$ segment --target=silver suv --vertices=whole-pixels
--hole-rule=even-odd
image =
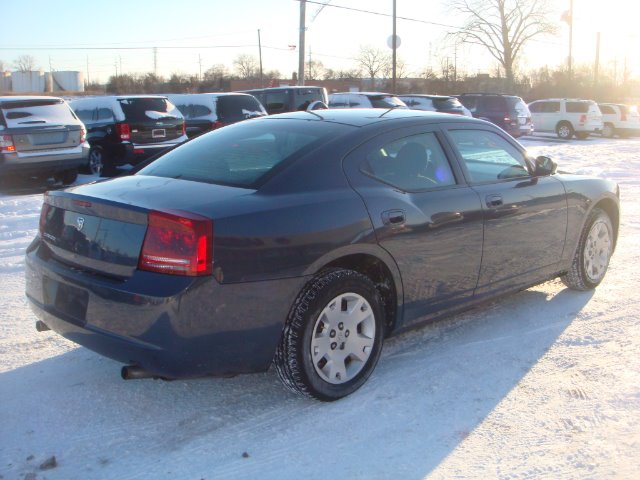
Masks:
[[[603,126],[603,116],[598,106],[593,100],[571,99],[545,99],[532,102],[528,106],[532,116],[534,127],[537,132],[555,132],[559,138],[568,139],[575,135],[578,139],[584,139],[593,133],[601,133]]]
[[[5,180],[12,176],[33,176],[45,179],[52,176],[64,184],[71,184],[76,180],[79,168],[87,164],[89,146],[86,140],[86,129],[64,100],[56,97],[34,96],[2,96],[0,100],[0,180]]]
[[[377,92],[342,92],[329,94],[329,108],[383,108],[387,109],[392,108],[408,108],[406,104],[396,95],[387,93]]]

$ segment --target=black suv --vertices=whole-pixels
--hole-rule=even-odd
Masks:
[[[325,108],[328,103],[327,91],[323,87],[292,86],[282,87],[257,89],[242,91],[253,95],[263,105],[269,114],[285,113],[288,112],[311,109],[316,109],[320,102]]]
[[[115,173],[115,167],[127,164],[135,165],[152,156],[187,140],[185,122],[181,113],[165,96],[149,95],[121,95],[117,96],[99,96],[74,99],[70,101],[71,107],[87,128],[87,139],[91,147],[89,155],[88,167],[91,174],[108,175]]]
[[[191,138],[215,129],[241,121],[267,115],[266,111],[256,98],[251,95],[242,93],[199,93],[195,94],[167,94],[168,99],[180,110],[186,121],[186,134]]]
[[[531,118],[531,114],[525,102],[520,97],[511,95],[483,93],[466,93],[457,96],[463,105],[470,110],[474,117],[489,121],[497,125],[514,137],[519,137],[523,135],[530,135],[533,131],[533,126]]]

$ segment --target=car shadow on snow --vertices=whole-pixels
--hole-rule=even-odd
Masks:
[[[295,478],[302,471],[310,478],[366,478],[423,478],[445,459],[484,420],[558,340],[591,297],[592,293],[577,293],[549,283],[388,339],[376,371],[360,390],[338,402],[323,403],[294,396],[282,387],[273,371],[224,379],[209,378],[171,381],[149,380],[121,381],[117,363],[80,348],[0,375],[0,391],[13,392],[0,416],[11,435],[11,445],[21,445],[20,452],[44,452],[55,456],[72,472],[94,461],[98,464],[111,455],[105,467],[134,465],[141,456],[161,454],[170,463],[172,453],[188,447],[190,465],[197,473],[199,464],[213,478],[231,478],[241,470],[244,475],[259,475],[285,454],[287,463],[278,467],[280,478]],[[14,460],[12,471],[26,473],[29,467],[22,457]],[[333,461],[316,463],[319,445],[323,455]],[[242,452],[251,452],[251,462],[245,459]],[[108,445],[112,453],[104,452],[100,445]],[[297,447],[295,455],[287,454],[293,446]],[[525,407],[522,414],[536,415]],[[53,438],[50,432],[64,432]]]

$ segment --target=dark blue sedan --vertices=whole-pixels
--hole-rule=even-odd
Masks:
[[[41,330],[53,329],[64,337],[123,363],[123,378],[159,377],[170,378],[263,371],[273,364],[287,388],[329,402],[349,394],[362,385],[373,371],[386,336],[456,310],[560,276],[571,289],[594,289],[602,280],[615,247],[619,223],[619,192],[616,184],[605,179],[556,174],[554,162],[547,157],[529,158],[525,150],[499,127],[476,119],[420,111],[368,109],[289,113],[240,123],[191,140],[128,176],[49,193],[44,200],[38,234],[26,253],[26,293]]]

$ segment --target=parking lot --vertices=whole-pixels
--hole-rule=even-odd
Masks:
[[[293,396],[282,387],[273,371],[230,378],[208,378],[167,382],[149,379],[126,382],[120,379],[120,365],[49,332],[36,333],[35,320],[24,299],[24,251],[37,231],[42,189],[28,186],[0,191],[0,272],[3,291],[0,302],[0,479],[270,478],[397,478],[410,479],[487,478],[582,479],[637,478],[640,474],[640,307],[638,298],[640,254],[640,139],[558,140],[555,136],[538,134],[521,140],[534,155],[550,155],[562,171],[608,177],[620,183],[622,216],[618,245],[605,280],[594,292],[572,292],[556,280],[387,340],[377,369],[364,387],[345,399],[328,404]],[[42,464],[55,455],[53,469]],[[78,183],[97,178],[81,174]]]

